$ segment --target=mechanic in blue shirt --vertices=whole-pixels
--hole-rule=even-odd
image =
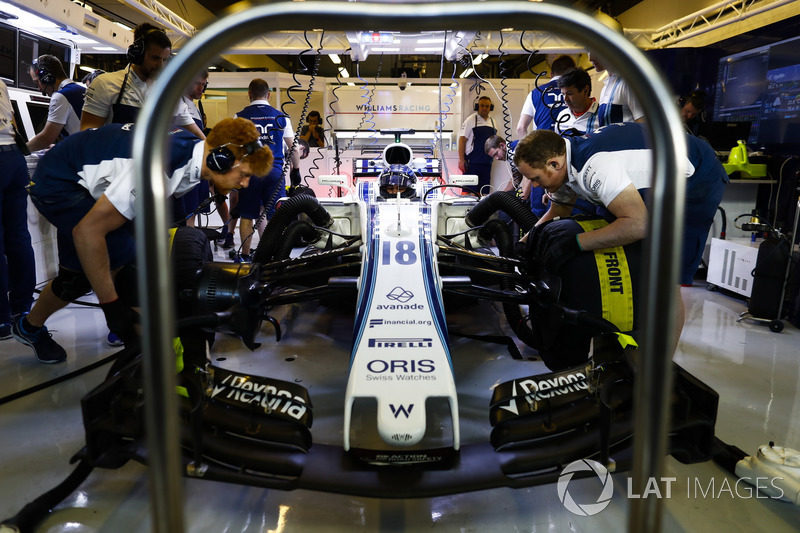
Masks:
[[[292,159],[291,185],[299,185],[300,180],[299,167],[300,163],[299,150],[292,148],[294,134],[289,116],[269,104],[270,90],[268,83],[264,79],[256,78],[251,81],[248,87],[248,97],[251,104],[234,115],[252,121],[258,130],[262,144],[269,147],[274,156],[274,163],[268,174],[245,190],[239,191],[236,209],[240,218],[241,260],[250,261],[251,237],[254,231],[253,220],[259,218],[263,208],[265,217],[269,220],[274,215],[276,200],[283,196],[285,183],[283,168],[286,148],[289,148]]]
[[[562,97],[558,87],[558,79],[568,70],[577,66],[571,56],[563,55],[556,58],[551,65],[551,77],[550,81],[533,89],[526,99],[517,124],[517,134],[521,138],[527,134],[529,125],[533,122],[533,130],[540,129],[554,129],[554,120],[565,107]]]
[[[533,132],[517,145],[514,161],[524,176],[545,188],[551,197],[550,207],[538,224],[554,218],[569,216],[574,200],[580,198],[607,209],[614,220],[603,228],[563,238],[550,246],[543,259],[547,270],[556,273],[565,261],[579,252],[630,244],[645,237],[647,232],[647,212],[644,196],[652,184],[652,151],[646,144],[644,125],[629,123],[612,125],[580,137],[563,138],[552,132],[544,130]],[[702,255],[710,228],[729,178],[710,145],[697,137],[686,135],[688,151],[684,230],[680,278],[681,285],[691,285]],[[683,324],[682,304],[679,325]]]
[[[138,313],[131,308],[135,299],[134,271],[135,249],[132,220],[135,215],[136,190],[132,149],[133,124],[114,124],[72,135],[48,151],[40,160],[29,187],[31,199],[42,215],[56,227],[59,258],[59,273],[45,288],[29,314],[14,321],[12,331],[16,339],[32,348],[40,362],[57,363],[66,359],[66,351],[53,340],[43,322],[55,312],[91,290],[96,294],[110,330],[128,344],[138,340]],[[243,119],[226,119],[219,122],[204,141],[180,129],[172,130],[169,139],[171,149],[165,175],[166,195],[180,196],[203,180],[211,181],[221,194],[240,187],[247,187],[251,176],[262,174],[273,165],[270,150],[260,145],[258,131],[250,121]]]
[[[44,96],[50,96],[47,121],[42,130],[27,143],[28,150],[32,152],[44,149],[59,140],[80,131],[80,120],[86,89],[84,85],[72,81],[68,76],[60,60],[52,55],[46,54],[38,57],[29,68],[29,74]]]

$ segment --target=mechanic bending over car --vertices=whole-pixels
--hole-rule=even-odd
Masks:
[[[630,244],[645,237],[647,233],[646,195],[652,180],[652,154],[646,143],[644,125],[632,123],[621,123],[607,126],[585,136],[564,138],[549,130],[536,130],[520,141],[515,150],[514,161],[523,175],[537,185],[544,187],[551,199],[550,206],[537,225],[558,217],[568,217],[575,201],[580,198],[606,209],[613,221],[605,227],[556,240],[542,258],[546,269],[554,274],[570,258],[580,252]],[[701,260],[709,231],[729,178],[712,148],[707,142],[691,135],[686,135],[688,155],[683,245],[679,283],[689,287]],[[682,300],[679,295],[678,335],[683,324],[684,312]]]
[[[66,360],[66,352],[52,337],[44,323],[53,313],[92,290],[96,294],[110,330],[128,344],[138,342],[138,313],[132,309],[136,304],[135,245],[132,220],[135,215],[135,176],[132,149],[134,124],[113,124],[72,135],[48,151],[40,160],[28,189],[35,206],[44,217],[56,227],[59,259],[59,273],[44,289],[29,314],[22,316],[12,324],[13,337],[33,349],[38,360],[45,363],[57,363]],[[259,134],[251,120],[239,118],[221,120],[204,141],[178,127],[169,134],[170,152],[165,175],[167,194],[180,197],[203,180],[209,180],[219,194],[227,194],[230,190],[247,186],[251,177],[266,174],[273,162],[272,152],[258,142]]]

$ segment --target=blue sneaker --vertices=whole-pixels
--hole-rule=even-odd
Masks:
[[[0,325],[0,340],[6,340],[12,338],[11,327],[11,323],[7,323],[5,324]]]
[[[107,338],[107,344],[112,347],[117,347],[124,346],[124,342],[115,334],[113,332],[109,332]]]
[[[56,342],[52,339],[52,335],[45,325],[31,332],[25,329],[24,324],[26,314],[15,318],[11,325],[12,335],[15,339],[33,349],[37,359],[41,362],[48,364],[59,363],[65,361],[67,356],[66,351]]]

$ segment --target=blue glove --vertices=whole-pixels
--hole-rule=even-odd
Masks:
[[[578,239],[578,235],[566,235],[549,241],[545,250],[543,260],[545,269],[552,274],[557,274],[567,261],[582,251]]]

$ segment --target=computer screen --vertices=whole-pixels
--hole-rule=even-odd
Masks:
[[[6,80],[10,80],[11,82],[6,81],[7,85],[12,86],[16,84],[17,78],[16,74],[17,56],[17,30],[12,27],[0,24],[0,76]]]
[[[59,59],[67,72],[70,64],[70,50],[68,46],[40,37],[20,31],[19,38],[18,87],[28,89],[37,90],[38,86],[32,80],[29,74],[29,68],[34,60],[40,56],[46,54],[53,55]]]
[[[782,144],[800,144],[800,37],[791,39],[721,58],[719,64],[717,84],[714,107],[714,120],[721,122],[750,122],[751,126],[747,144],[752,149],[760,150]]]

